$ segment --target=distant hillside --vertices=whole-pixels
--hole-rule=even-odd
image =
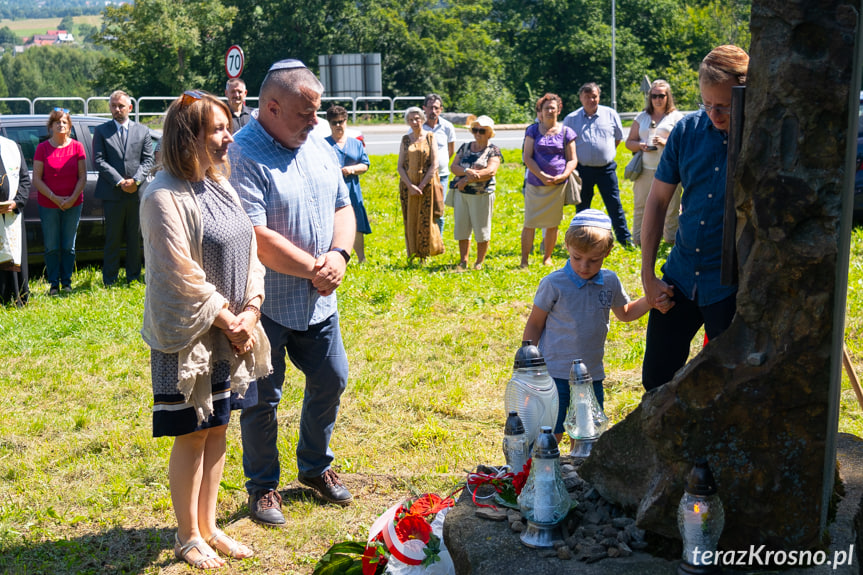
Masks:
[[[101,12],[105,2],[96,2],[90,0],[0,0],[0,19],[60,18],[67,16],[95,15]]]
[[[44,34],[49,30],[57,30],[62,17],[53,17],[51,18],[8,20],[4,19],[0,21],[0,28],[7,27],[19,38],[27,37],[37,34]],[[73,30],[68,30],[74,34],[78,34],[80,25],[87,25],[100,27],[102,18],[101,14],[91,15],[73,17],[74,25]]]

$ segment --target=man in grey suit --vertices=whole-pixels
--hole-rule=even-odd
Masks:
[[[142,267],[139,214],[139,188],[154,164],[153,147],[148,128],[129,119],[132,108],[131,98],[125,92],[118,90],[110,95],[110,108],[113,119],[97,127],[93,137],[94,157],[99,173],[95,194],[103,203],[106,239],[102,272],[104,285],[109,286],[117,281],[119,271],[121,243],[126,242],[126,278],[128,282],[139,281]]]

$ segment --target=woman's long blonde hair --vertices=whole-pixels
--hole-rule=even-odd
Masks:
[[[202,91],[192,92],[200,96],[196,99],[188,95],[182,95],[171,104],[166,114],[160,148],[162,167],[173,176],[189,181],[200,181],[204,176],[215,177],[219,175],[227,177],[230,171],[228,163],[217,164],[212,157],[208,157],[209,165],[205,172],[201,170],[202,160],[200,156],[199,139],[202,132],[206,135],[212,134],[215,128],[215,109],[220,108],[230,120],[231,114],[227,104],[210,94]],[[210,155],[208,148],[204,145],[203,153]]]

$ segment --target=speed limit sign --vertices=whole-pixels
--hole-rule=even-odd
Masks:
[[[237,45],[233,45],[228,50],[225,57],[225,69],[229,78],[236,78],[240,76],[243,70],[244,64],[244,55],[242,49]]]

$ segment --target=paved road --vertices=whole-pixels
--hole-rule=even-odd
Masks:
[[[365,136],[367,154],[372,155],[397,154],[401,138],[408,130],[407,126],[403,124],[384,125],[358,126]],[[496,137],[491,141],[503,149],[520,149],[523,142],[524,128],[496,130]],[[456,127],[456,151],[463,142],[474,140],[469,130]]]

